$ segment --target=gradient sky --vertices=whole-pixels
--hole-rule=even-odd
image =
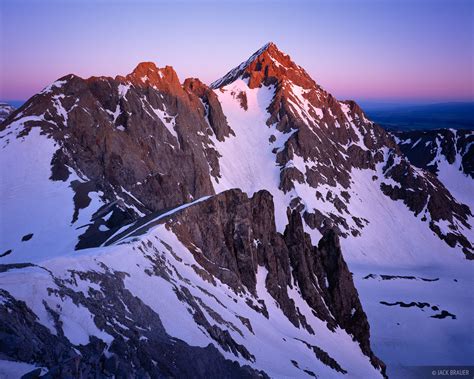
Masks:
[[[299,1],[295,0],[255,1],[246,0],[194,1],[45,0],[0,0],[0,100],[20,100],[28,98],[59,77],[72,72],[80,76],[103,75],[113,76],[128,73],[141,61],[155,61],[158,66],[173,65],[181,80],[192,75],[208,83],[223,75],[268,41],[273,41],[297,63],[305,68],[316,81],[339,98],[384,101],[445,101],[474,100],[474,0],[327,0]]]

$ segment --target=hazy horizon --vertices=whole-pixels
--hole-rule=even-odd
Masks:
[[[420,100],[416,101],[404,100],[386,100],[388,101],[373,99],[349,99],[354,100],[365,110],[367,109],[390,108],[404,107],[415,106],[434,105],[441,104],[443,105],[448,104],[474,104],[474,100],[448,101],[440,101]],[[16,99],[8,100],[0,99],[0,103],[6,103],[18,108],[24,104],[29,99]]]

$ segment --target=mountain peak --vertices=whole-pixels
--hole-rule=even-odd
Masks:
[[[135,68],[128,76],[129,77],[140,80],[144,82],[148,81],[152,79],[157,79],[163,76],[160,69],[156,65],[154,62],[140,62]]]
[[[153,71],[155,72],[159,70],[155,63],[153,62],[140,62],[133,71],[133,73],[137,73],[144,72]]]
[[[211,88],[220,88],[240,78],[244,79],[249,77],[249,87],[254,88],[259,87],[263,84],[268,85],[273,84],[284,76],[291,70],[301,70],[301,68],[294,63],[288,55],[279,50],[275,43],[268,42],[253,54],[245,61],[230,71],[224,76],[211,84]]]
[[[158,87],[165,82],[169,83],[176,86],[179,86],[179,80],[175,71],[172,66],[166,66],[163,68],[158,67],[154,62],[140,62],[131,73],[127,75],[125,79],[132,82],[137,85],[148,85]]]
[[[271,41],[261,47],[254,55],[256,54],[258,55],[267,51],[279,51],[279,50],[275,43]]]
[[[269,58],[275,62],[280,63],[278,64],[285,65],[289,63],[289,62],[293,63],[287,54],[283,52],[278,48],[276,44],[272,42],[269,42],[263,46],[250,57],[248,61],[252,61],[250,63],[257,60],[262,59],[265,57]]]

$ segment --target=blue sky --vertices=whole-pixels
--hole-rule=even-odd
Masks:
[[[4,100],[26,99],[57,78],[69,73],[82,76],[127,74],[141,61],[155,61],[159,66],[172,65],[182,80],[191,75],[209,83],[222,75],[268,41],[273,41],[309,72],[314,79],[338,98],[384,101],[446,101],[474,99],[474,41],[474,2],[469,0],[372,0],[256,1],[244,0],[202,1],[28,0],[0,0],[0,98]]]

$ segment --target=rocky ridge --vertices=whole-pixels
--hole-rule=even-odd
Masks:
[[[374,367],[384,373],[386,367],[371,351],[369,325],[340,248],[337,234],[328,231],[317,247],[311,245],[310,237],[304,233],[300,215],[294,211],[283,236],[275,230],[272,195],[262,190],[250,198],[239,190],[230,190],[209,198],[130,230],[101,254],[70,257],[67,266],[53,260],[43,266],[30,264],[1,266],[2,300],[0,311],[3,315],[0,327],[3,333],[1,353],[4,358],[32,363],[48,368],[48,377],[97,375],[104,378],[110,375],[157,377],[193,376],[198,377],[267,377],[266,373],[249,367],[259,367],[259,351],[241,343],[251,336],[260,337],[263,331],[257,327],[261,319],[273,319],[272,303],[278,306],[286,317],[288,327],[299,332],[295,343],[313,353],[311,371],[325,370],[333,376],[352,368],[347,367],[350,357],[339,353],[336,359],[315,343],[324,330],[316,329],[311,319],[316,317],[326,323],[326,333],[334,333],[341,327],[369,359]],[[166,282],[174,289],[166,296],[177,297],[196,325],[212,343],[205,348],[189,346],[186,342],[169,336],[161,320],[161,309],[154,306],[149,297],[140,296],[132,282],[140,280],[153,284],[152,278]],[[13,284],[26,275],[35,276],[43,282],[36,302],[25,301],[25,293]],[[81,328],[88,328],[90,337],[82,336],[71,322],[71,312],[81,313],[85,321],[90,313],[89,325],[83,323]],[[306,301],[312,311],[308,314],[298,298]],[[267,271],[264,283],[258,283],[261,270]],[[257,287],[264,286],[271,297],[265,297]],[[305,358],[295,355],[296,362],[304,367]],[[185,266],[191,269],[195,279],[190,281]],[[229,301],[239,313],[229,314]],[[30,377],[40,377],[41,369],[31,372]],[[226,301],[216,291],[226,289]],[[228,358],[232,356],[245,364],[240,365]],[[124,264],[138,269],[123,271]],[[188,356],[193,357],[193,365],[186,364]],[[196,263],[184,263],[192,256]],[[178,238],[179,244],[170,237],[170,233]],[[117,266],[119,256],[126,260]],[[285,342],[281,348],[286,351]]]

